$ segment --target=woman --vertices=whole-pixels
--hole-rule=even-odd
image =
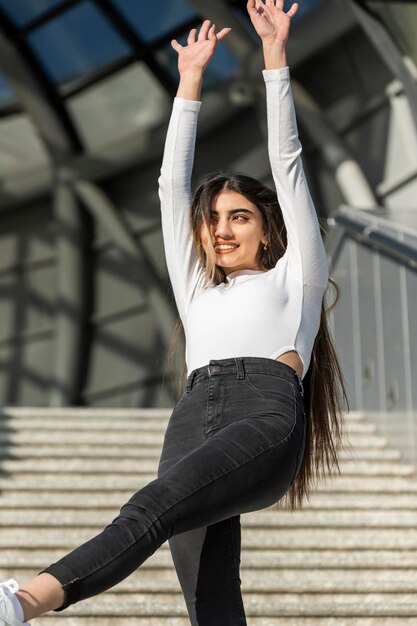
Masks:
[[[317,218],[303,173],[285,51],[291,18],[297,12],[297,3],[285,14],[282,2],[248,0],[248,13],[263,44],[271,167],[279,196],[251,178],[214,176],[201,185],[191,200],[190,182],[202,77],[219,41],[229,33],[227,28],[216,34],[215,27],[205,20],[198,35],[193,28],[184,47],[174,40],[172,44],[178,55],[180,82],[169,125],[160,180],[163,235],[168,268],[180,316],[186,332],[188,376],[184,392],[169,421],[156,480],[141,488],[121,509],[120,514],[101,533],[42,572],[19,590],[15,580],[1,585],[0,625],[17,626],[50,610],[61,611],[69,605],[110,588],[137,569],[168,538],[192,625],[246,625],[240,589],[240,514],[269,507],[288,493],[292,505],[300,504],[315,476],[335,462],[341,410],[336,378],[343,384],[324,318],[323,297],[329,279],[327,262]],[[303,380],[309,370],[309,401],[306,412]]]

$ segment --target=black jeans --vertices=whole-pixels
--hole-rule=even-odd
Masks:
[[[59,611],[76,602],[99,593],[115,585],[132,573],[168,539],[191,621],[194,626],[244,626],[246,621],[240,588],[240,514],[265,508],[279,500],[291,485],[301,464],[305,441],[305,418],[302,381],[294,369],[282,362],[266,358],[244,357],[214,361],[190,373],[183,396],[171,415],[165,435],[157,478],[138,491],[120,510],[120,515],[99,534],[44,570],[57,578],[66,591],[64,604]]]

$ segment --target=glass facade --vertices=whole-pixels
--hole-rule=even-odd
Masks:
[[[4,75],[0,71],[0,111],[2,106],[7,106],[15,102],[15,97],[13,92],[9,84]]]
[[[64,0],[0,0],[0,7],[13,21],[16,25],[21,27],[26,25],[34,19],[39,17],[47,11],[62,4]]]
[[[36,30],[28,36],[28,41],[34,52],[41,61],[48,75],[54,83],[61,84],[79,77],[87,73],[92,73],[104,65],[129,54],[132,50],[92,2],[84,2],[67,11]]]
[[[0,119],[0,177],[4,178],[10,175],[21,173],[33,169],[33,167],[48,163],[49,158],[40,139],[36,129],[28,115],[24,114],[14,114]]]
[[[151,129],[161,123],[168,113],[170,102],[168,95],[144,63],[135,63],[67,100],[68,107],[78,131],[81,135],[86,149],[93,150],[114,141],[129,137],[133,133]],[[98,109],[101,115],[96,115]]]
[[[136,0],[110,0],[102,5],[94,0],[0,0],[0,10],[11,22],[15,32],[37,60],[51,91],[55,89],[54,96],[62,98],[66,105],[75,128],[84,142],[85,150],[94,149],[143,129],[152,128],[162,122],[169,108],[168,103],[175,93],[178,78],[177,57],[170,44],[170,39],[174,37],[184,45],[191,25],[199,26],[205,16],[197,12],[190,0],[153,0],[147,3]],[[380,16],[403,52],[416,61],[417,53],[417,5],[406,2],[386,2],[367,0],[368,6]],[[217,53],[207,69],[203,90],[211,90],[240,72],[240,63],[226,40],[219,44]],[[224,0],[244,26],[255,44],[259,44],[247,17],[245,0]],[[7,124],[7,114],[17,114],[7,108],[16,103],[14,94],[4,75],[0,74],[0,114],[2,106],[6,115],[3,122]],[[310,0],[300,3],[294,22],[300,22],[322,5],[326,0]],[[8,169],[14,163],[18,166],[19,158],[4,158]],[[285,0],[284,10],[289,10],[293,0]],[[42,152],[36,149],[33,154],[37,153],[36,162]],[[0,151],[8,149],[4,143],[0,147]]]
[[[177,0],[174,2],[168,2],[165,0],[154,0],[144,3],[137,0],[111,0],[113,5],[118,8],[134,29],[140,38],[147,43],[152,42],[173,31],[178,29],[191,20],[198,20],[199,18],[196,12],[186,0]]]

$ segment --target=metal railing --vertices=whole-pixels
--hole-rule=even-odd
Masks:
[[[417,231],[395,222],[395,214],[391,217],[385,209],[361,211],[344,205],[328,219],[330,229],[326,243],[331,275],[340,287],[340,302],[329,318],[338,356],[346,382],[351,410],[365,410],[378,424],[379,428],[402,452],[406,461],[417,462],[417,326],[415,319],[417,308]]]

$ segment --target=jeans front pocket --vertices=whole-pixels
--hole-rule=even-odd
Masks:
[[[298,404],[296,396],[297,391],[296,384],[287,378],[265,373],[254,373],[245,373],[245,377],[242,381],[246,393],[242,392],[240,399],[240,403],[246,403],[246,407],[253,407],[254,413],[260,416],[268,416],[269,419],[273,418],[276,427],[282,436],[290,434],[295,425],[297,417]]]
[[[246,373],[244,380],[246,384],[249,388],[260,396],[265,398],[280,399],[286,400],[294,402],[294,395],[293,391],[296,383],[293,383],[286,378],[263,373]]]

